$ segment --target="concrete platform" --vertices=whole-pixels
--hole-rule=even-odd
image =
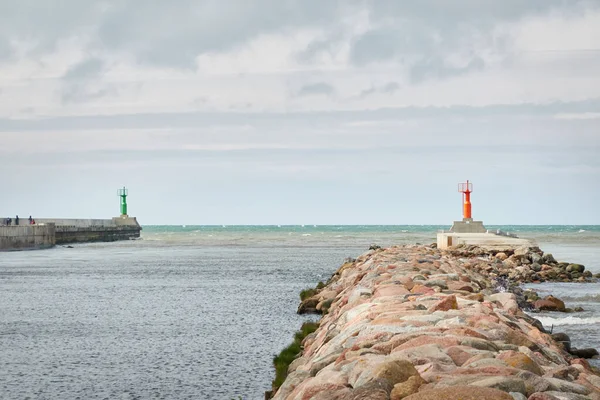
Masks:
[[[441,249],[445,249],[462,245],[476,245],[491,250],[499,250],[499,251],[521,247],[537,246],[535,242],[531,240],[495,234],[493,233],[466,233],[445,232],[437,234],[437,246]]]

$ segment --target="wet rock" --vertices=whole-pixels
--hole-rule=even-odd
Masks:
[[[539,300],[534,303],[534,308],[541,311],[558,311],[565,312],[565,305],[563,301],[555,297],[550,295],[543,299],[544,300]]]
[[[300,314],[319,313],[319,312],[316,307],[319,303],[319,299],[316,297],[311,297],[301,302],[301,303],[298,308],[297,313]]]
[[[536,272],[541,272],[542,268],[542,267],[539,263],[535,262],[533,264],[532,262],[530,269]]]
[[[488,400],[513,400],[513,397],[507,393],[500,390],[491,388],[459,385],[461,386],[455,386],[437,389],[425,390],[406,397],[405,400],[479,400],[483,399]]]
[[[571,272],[582,273],[585,271],[585,267],[583,265],[579,264],[573,264],[575,263],[571,264],[570,264],[565,268],[566,272]]]
[[[560,344],[565,351],[570,352],[571,348],[571,343],[570,339],[568,335],[564,333],[556,333],[551,335],[551,336],[554,340]]]
[[[594,348],[585,348],[583,349],[571,348],[570,353],[571,354],[575,356],[580,358],[589,359],[599,355],[598,351]]]
[[[539,263],[543,260],[543,256],[537,253],[530,253],[529,256],[530,261],[533,263]]]

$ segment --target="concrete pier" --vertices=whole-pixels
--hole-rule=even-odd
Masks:
[[[0,226],[0,251],[23,250],[41,249],[50,248],[55,245],[55,226],[52,222],[47,224],[26,225],[12,226]]]
[[[36,222],[43,223],[54,223],[56,226],[56,244],[64,244],[94,242],[109,242],[139,238],[142,229],[135,217],[116,217],[111,219],[37,219]]]
[[[502,251],[508,249],[513,249],[517,247],[528,247],[536,245],[533,241],[525,239],[491,233],[467,233],[445,232],[441,232],[437,234],[437,246],[441,249],[446,249],[450,247],[455,247],[461,245],[476,245],[485,249]]]
[[[139,238],[142,228],[134,217],[123,216],[110,219],[65,219],[37,218],[32,226],[27,219],[20,219],[20,225],[16,226],[13,218],[11,226],[0,226],[0,251],[48,248],[58,244],[66,244],[92,242],[109,242]]]

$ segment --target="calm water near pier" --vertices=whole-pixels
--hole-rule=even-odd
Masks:
[[[375,226],[189,227],[145,227],[142,241],[77,245],[73,248],[58,247],[47,251],[0,253],[0,399],[64,399],[69,398],[94,399],[181,398],[210,399],[262,399],[273,377],[271,358],[290,342],[294,332],[306,318],[296,315],[299,291],[328,279],[345,258],[358,256],[372,244],[432,243],[438,226]],[[600,292],[598,284],[582,285],[549,284],[538,287],[565,297],[568,306],[582,305],[587,311],[580,314],[542,314],[541,321],[571,334],[576,347],[600,347]],[[499,227],[526,237],[537,239],[542,249],[553,253],[557,259],[583,263],[594,272],[600,272],[600,227]]]

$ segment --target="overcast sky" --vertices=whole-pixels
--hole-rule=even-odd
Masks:
[[[406,0],[341,1],[325,0],[61,0],[0,0],[0,214],[36,217],[111,217],[119,214],[117,189],[125,184],[130,190],[130,213],[146,224],[445,224],[461,217],[461,200],[455,184],[468,178],[474,182],[473,215],[490,224],[600,224],[600,0]]]

